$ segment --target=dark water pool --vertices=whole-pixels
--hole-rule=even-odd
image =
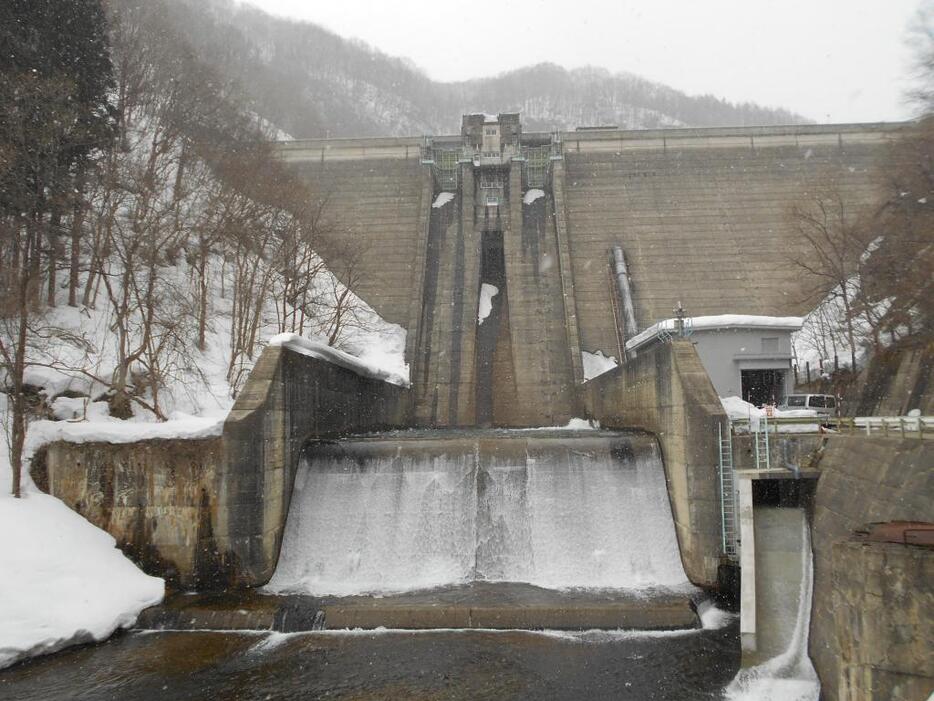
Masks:
[[[735,623],[722,629],[648,635],[601,633],[573,635],[509,631],[343,632],[315,632],[292,634],[190,631],[180,632],[129,632],[102,644],[65,651],[0,671],[0,698],[20,701],[200,699],[222,700],[309,699],[375,700],[546,699],[611,699],[635,701],[717,699],[740,665],[738,627]]]

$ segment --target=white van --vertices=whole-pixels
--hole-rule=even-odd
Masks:
[[[819,394],[791,394],[787,396],[779,407],[779,410],[792,410],[809,409],[814,410],[819,416],[836,416],[837,412],[837,404],[836,399],[833,395]]]

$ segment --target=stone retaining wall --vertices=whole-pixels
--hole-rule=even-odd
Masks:
[[[932,622],[930,556],[908,553],[908,546],[859,546],[848,543],[854,531],[870,523],[897,520],[934,521],[934,442],[911,439],[837,435],[829,440],[819,465],[821,473],[815,496],[812,535],[814,558],[814,590],[808,651],[821,679],[822,698],[856,700],[908,698],[922,699],[926,696],[890,695],[885,690],[904,673],[926,675],[929,681],[932,673],[931,642]],[[917,577],[926,570],[927,579]],[[919,668],[916,660],[926,660]]]
[[[928,699],[934,691],[934,627],[931,622],[934,605],[934,549],[887,543],[871,543],[850,539],[832,545],[832,578],[833,624],[839,647],[839,684],[836,698],[848,701],[907,701]]]
[[[32,472],[40,485],[96,526],[112,534],[120,548],[149,574],[165,577],[170,583],[187,588],[207,588],[222,580],[214,535],[217,511],[216,484],[223,457],[221,438],[206,439],[150,440],[124,444],[55,442],[39,452],[32,463]]]

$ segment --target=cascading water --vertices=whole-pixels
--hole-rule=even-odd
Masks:
[[[380,594],[459,584],[476,580],[523,582],[549,588],[591,588],[640,589],[686,585],[673,526],[661,460],[655,441],[644,436],[602,433],[579,437],[548,437],[538,432],[516,431],[436,439],[387,436],[381,438],[310,446],[298,471],[278,567],[267,589],[274,592],[297,592],[322,595]]]
[[[741,670],[725,691],[728,701],[817,701],[820,694],[820,684],[815,670],[808,656],[808,633],[812,600],[813,580],[813,569],[809,527],[805,511],[801,509],[772,509],[783,513],[791,524],[798,522],[797,528],[800,535],[800,581],[796,595],[796,615],[783,652],[759,665]]]

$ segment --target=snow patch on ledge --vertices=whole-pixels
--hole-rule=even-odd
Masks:
[[[440,208],[449,202],[453,201],[455,197],[454,193],[448,192],[440,192],[437,196],[432,205],[432,208]]]
[[[386,370],[366,361],[320,342],[315,342],[293,333],[284,333],[273,337],[268,341],[268,346],[284,347],[307,356],[335,364],[366,378],[384,381],[395,385],[405,387],[409,387],[409,379],[401,374]]]
[[[31,457],[40,446],[57,441],[76,443],[102,442],[116,444],[159,439],[197,439],[221,436],[225,417],[202,417],[185,415],[179,412],[164,422],[125,421],[108,417],[96,417],[91,421],[37,421],[30,424],[25,450],[27,457]]]
[[[685,319],[686,326],[695,331],[700,330],[712,330],[736,328],[766,328],[793,331],[800,330],[804,322],[803,317],[782,317],[755,315],[724,314],[720,315],[689,317]],[[647,328],[626,342],[625,346],[626,350],[633,350],[647,343],[660,334],[673,332],[676,328],[676,319],[670,318],[658,322]]]
[[[580,418],[572,418],[565,426],[536,427],[522,430],[541,431],[566,430],[600,430],[600,425],[599,421]]]
[[[585,381],[592,379],[617,367],[618,363],[617,359],[613,356],[605,356],[599,349],[595,352],[581,351],[582,361]]]
[[[526,205],[530,205],[538,199],[545,196],[545,192],[541,189],[533,188],[528,190],[525,194],[523,198],[523,203]]]
[[[486,283],[482,283],[480,292],[478,314],[478,325],[482,325],[484,321],[490,314],[492,310],[492,300],[499,292],[499,288],[491,284]]]

